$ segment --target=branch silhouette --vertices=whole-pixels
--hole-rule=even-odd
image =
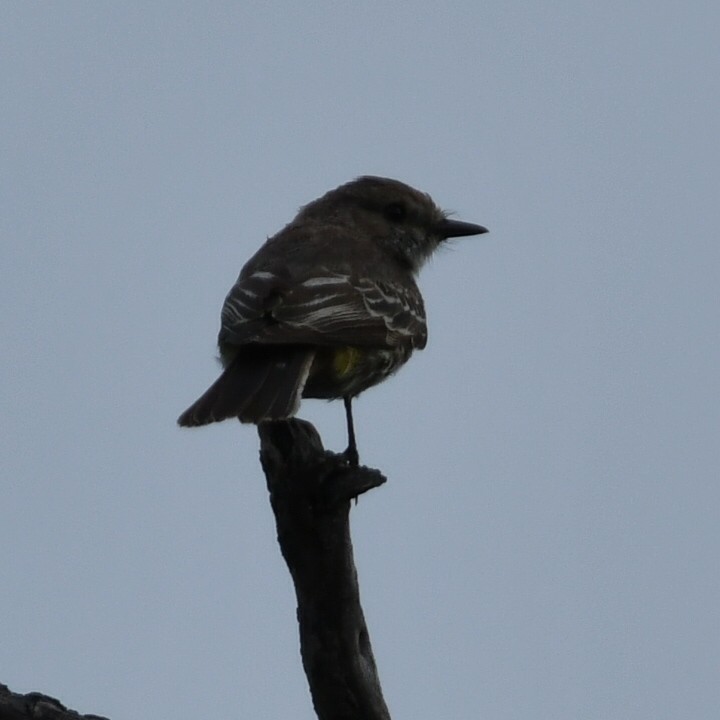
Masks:
[[[0,720],[109,720],[104,717],[90,714],[82,715],[73,710],[67,708],[55,698],[36,692],[21,694],[11,692],[6,685],[0,684]]]
[[[378,470],[349,466],[342,456],[324,450],[318,433],[310,423],[301,419],[261,424],[258,429],[261,440],[261,457],[277,527],[278,541],[295,586],[302,660],[319,720],[389,720],[390,716],[384,700],[361,604],[349,526],[350,502],[363,493],[384,483],[386,479]]]

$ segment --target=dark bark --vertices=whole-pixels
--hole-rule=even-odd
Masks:
[[[259,428],[261,443],[261,459],[275,516],[280,547],[291,574],[296,590],[302,661],[308,679],[315,709],[320,720],[389,720],[390,716],[384,701],[361,604],[349,528],[349,512],[352,499],[386,481],[378,470],[349,466],[342,456],[325,451],[314,427],[303,420],[263,423]]]
[[[81,715],[75,711],[68,709],[56,699],[36,692],[32,692],[24,695],[11,692],[5,685],[0,684],[0,720],[107,720],[107,718],[95,715]]]

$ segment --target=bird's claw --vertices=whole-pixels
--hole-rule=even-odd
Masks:
[[[357,449],[354,447],[348,447],[342,454],[343,459],[346,461],[349,466],[354,467],[359,467],[359,455]]]

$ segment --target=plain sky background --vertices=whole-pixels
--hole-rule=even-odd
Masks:
[[[302,2],[4,2],[0,8],[1,150],[0,369],[0,680],[17,692],[42,691],[81,711],[121,718],[314,718],[299,657],[293,588],[277,547],[253,427],[225,424],[195,431],[177,429],[174,419],[216,376],[215,343],[221,303],[244,261],[304,203],[360,174],[388,175],[430,192],[441,206],[490,228],[490,235],[459,240],[433,260],[419,278],[429,314],[429,344],[399,375],[355,403],[361,461],[384,470],[390,481],[352,508],[353,534],[364,606],[392,717],[507,720],[715,720],[720,709],[720,139],[720,12],[715,2]],[[345,440],[342,405],[307,400],[299,413],[317,425],[328,448],[343,449]]]

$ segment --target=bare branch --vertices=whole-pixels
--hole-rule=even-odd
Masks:
[[[315,427],[305,421],[291,420],[260,424],[261,456],[276,522],[279,543],[293,580],[297,598],[301,653],[316,712],[320,720],[391,720],[384,701],[361,604],[349,528],[349,512],[352,499],[386,481],[378,470],[349,466],[342,456],[325,451]]]
[[[55,698],[36,692],[21,694],[11,692],[6,685],[0,684],[0,720],[107,720],[107,718],[95,715],[81,715],[75,711],[67,708]]]

